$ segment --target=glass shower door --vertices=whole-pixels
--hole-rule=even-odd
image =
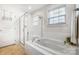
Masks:
[[[27,19],[28,19],[27,15],[25,15],[24,20],[24,40],[25,42],[28,41],[28,34],[29,36],[28,32],[29,34],[28,29]]]
[[[22,16],[19,20],[19,38],[20,44],[21,42],[24,46],[26,44],[24,43],[28,40],[28,36],[27,27],[27,16],[26,15]]]
[[[19,36],[20,43],[24,44],[23,39],[23,20],[24,20],[22,16],[19,21],[20,21],[19,25],[20,23],[19,28],[19,33],[20,31]]]

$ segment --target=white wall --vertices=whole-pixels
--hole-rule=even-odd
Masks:
[[[47,7],[40,9],[32,13],[33,16],[36,15],[42,16],[43,18],[43,23],[44,21],[43,26],[43,37],[49,39],[54,39],[60,41],[64,41],[65,38],[69,36],[71,36],[71,22],[72,18],[70,17],[72,17],[72,13],[74,8],[74,5],[66,5],[66,24],[62,24],[52,25],[48,25],[47,19],[48,21],[47,16],[47,12],[49,8],[55,8],[59,6],[62,6],[60,5],[48,5]]]
[[[0,47],[8,45],[15,43],[15,38],[14,34],[15,36],[14,31],[15,30],[11,29],[7,31],[0,32]]]
[[[1,29],[0,34],[0,47],[12,44],[14,44],[16,39],[16,34],[15,30],[16,32],[15,26],[13,21],[8,20],[4,20],[0,19],[0,31]]]

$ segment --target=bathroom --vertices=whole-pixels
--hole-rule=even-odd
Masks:
[[[64,55],[62,54],[66,55],[71,54],[69,55],[78,54],[77,48],[69,45],[64,44],[64,42],[68,36],[69,37],[71,38],[71,42],[76,43],[76,28],[75,28],[76,26],[75,21],[76,23],[76,19],[79,13],[74,10],[77,8],[79,8],[79,5],[71,4],[48,4],[46,5],[45,5],[42,7],[32,12],[28,12],[24,14],[21,18],[22,19],[19,19],[20,25],[19,27],[22,29],[22,28],[24,29],[23,32],[20,30],[21,31],[19,32],[23,34],[18,34],[20,35],[19,39],[21,43],[22,43],[25,48],[25,49],[29,49],[30,50],[32,54],[37,55],[44,54],[49,55],[53,54],[51,55]],[[57,21],[57,17],[56,19],[55,16],[59,16],[60,17],[60,21]],[[50,19],[54,16],[55,19],[53,20]],[[59,11],[60,13],[60,15],[56,13]],[[24,22],[24,24],[20,23],[23,22]],[[30,8],[29,11],[31,8],[30,6]],[[20,20],[23,19],[25,20]],[[22,38],[24,39],[21,39]]]
[[[76,35],[78,31],[77,30],[77,25],[76,23],[77,17],[79,14],[79,12],[75,10],[78,8],[79,8],[79,5],[77,4],[10,4],[12,5],[8,4],[1,4],[0,7],[1,7],[0,10],[2,10],[2,14],[3,20],[0,19],[1,22],[0,25],[1,26],[3,27],[0,27],[0,38],[3,40],[0,40],[0,47],[7,46],[5,45],[10,45],[15,43],[19,43],[23,48],[26,54],[27,49],[28,51],[29,49],[29,53],[32,55],[70,55],[79,54],[78,51],[78,46],[73,46],[68,44],[68,43],[66,44],[64,43],[65,41],[68,37],[70,38],[72,43],[76,44],[78,39],[76,39]],[[8,16],[7,11],[12,11],[8,13],[10,14]],[[5,18],[8,18],[6,17],[10,18],[10,20]],[[11,19],[12,17],[12,21]],[[4,27],[3,25],[4,23]]]

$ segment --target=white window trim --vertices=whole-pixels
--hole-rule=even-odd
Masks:
[[[60,23],[50,24],[49,20],[50,21],[49,19],[48,21],[48,25],[55,25],[59,24],[57,25],[61,24],[59,25],[64,24],[66,24],[66,8],[65,10],[65,22],[61,23],[63,22]],[[56,9],[58,9],[63,7],[67,8],[66,7],[66,5],[61,5],[63,6],[59,6],[55,8],[49,9],[48,12],[52,11]],[[46,14],[48,15],[48,13]],[[48,16],[46,17],[48,18]]]

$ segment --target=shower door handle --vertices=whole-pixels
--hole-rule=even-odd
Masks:
[[[29,39],[29,32],[27,32],[27,42]]]

